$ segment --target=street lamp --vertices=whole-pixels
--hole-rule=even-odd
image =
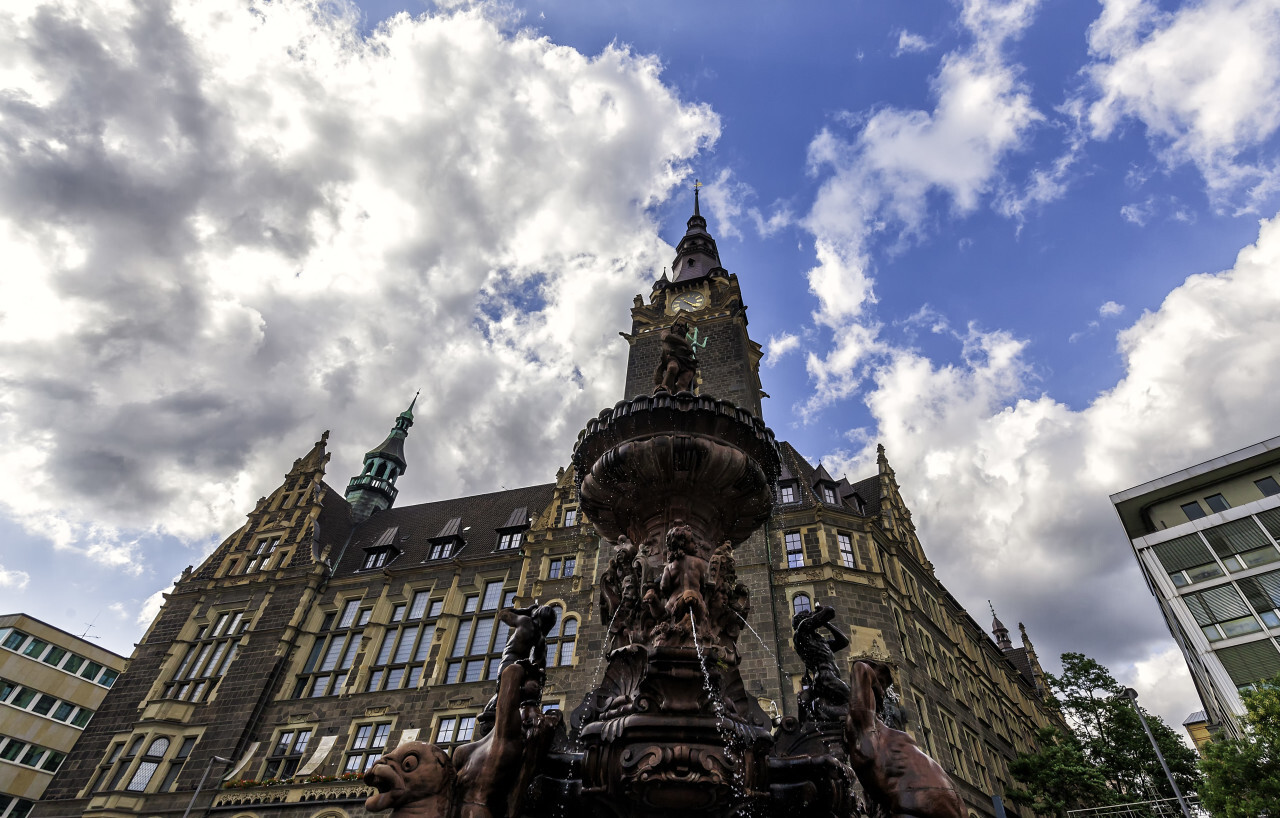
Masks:
[[[1169,783],[1178,801],[1183,814],[1187,818],[1192,818],[1191,812],[1178,787],[1172,775],[1140,708],[1137,703],[1137,692],[1132,688],[1126,688],[1121,695],[1131,702],[1149,739]]]
[[[195,803],[208,777],[215,762],[223,764],[232,764],[234,760],[214,755],[210,760],[184,812],[183,818],[188,818]]]

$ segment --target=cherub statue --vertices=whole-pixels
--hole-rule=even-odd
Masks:
[[[668,623],[676,629],[681,629],[686,618],[691,617],[694,625],[705,634],[708,633],[708,609],[703,593],[704,586],[708,585],[710,577],[709,562],[698,554],[697,542],[691,528],[687,525],[677,524],[668,531],[666,539],[666,563],[660,579],[659,587],[665,602]]]

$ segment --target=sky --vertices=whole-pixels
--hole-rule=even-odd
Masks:
[[[1273,404],[1280,353],[1280,10],[1278,0],[916,0],[864,0],[669,2],[369,0],[361,5],[301,0],[39,0],[0,7],[0,609],[24,611],[128,654],[177,574],[209,553],[329,428],[329,482],[340,488],[420,388],[400,504],[551,481],[586,420],[622,397],[630,303],[669,263],[690,211],[695,178],[725,267],[738,275],[764,359],[765,420],[810,459],[854,480],[873,474],[875,444],[884,443],[937,575],[981,623],[990,598],[1005,623],[1024,621],[1048,670],[1064,650],[1097,657],[1173,725],[1199,706],[1183,664],[1140,577],[1107,495],[1280,433]]]

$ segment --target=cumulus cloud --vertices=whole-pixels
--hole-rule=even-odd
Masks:
[[[9,588],[18,591],[25,589],[29,581],[30,577],[27,572],[15,569],[7,569],[0,565],[0,588]]]
[[[1099,307],[1098,312],[1101,317],[1116,317],[1123,313],[1126,307],[1112,300],[1108,300]]]
[[[1167,164],[1193,163],[1203,175],[1213,198],[1224,200],[1243,190],[1245,204],[1256,204],[1276,189],[1278,169],[1275,154],[1257,150],[1280,128],[1280,19],[1273,0],[1203,0],[1166,13],[1153,0],[1103,0],[1103,10],[1089,30],[1089,48],[1096,61],[1086,69],[1095,97],[1087,113],[1094,137],[1107,139],[1127,118],[1139,121]]]
[[[901,56],[905,54],[920,53],[931,49],[932,45],[927,39],[922,36],[903,29],[899,32],[897,46],[894,52],[895,57]]]
[[[960,16],[972,42],[945,55],[932,82],[936,104],[931,111],[886,108],[870,113],[852,139],[826,128],[809,145],[810,172],[827,176],[803,225],[814,235],[818,264],[807,273],[810,289],[819,301],[814,323],[830,329],[834,337],[830,352],[808,355],[807,368],[817,388],[800,412],[806,417],[855,392],[862,380],[867,356],[881,350],[877,327],[866,319],[865,308],[874,301],[874,277],[871,270],[871,243],[881,236],[919,236],[927,217],[931,195],[944,195],[956,213],[972,212],[996,184],[1001,158],[1023,146],[1028,130],[1042,119],[1020,79],[1020,68],[1005,61],[1003,48],[1029,25],[1038,4],[1032,0],[966,0]]]
[[[1028,623],[1040,649],[1046,660],[1065,650],[1085,650],[1115,668],[1141,655],[1165,670],[1138,667],[1129,678],[1144,696],[1160,701],[1160,676],[1172,674],[1173,660],[1155,655],[1167,650],[1168,636],[1108,500],[1109,494],[1275,435],[1273,373],[1280,370],[1280,346],[1256,341],[1280,334],[1280,215],[1261,223],[1257,242],[1241,251],[1230,271],[1190,276],[1167,296],[1159,309],[1145,313],[1116,336],[1125,367],[1123,379],[1078,410],[1040,391],[1025,341],[1003,331],[971,327],[962,338],[962,363],[942,365],[914,350],[894,349],[873,376],[874,388],[864,397],[875,419],[875,430],[859,430],[861,439],[884,442],[934,563],[952,591],[973,610],[989,597]],[[832,462],[852,473],[865,473],[875,454],[871,446]]]
[[[0,278],[0,492],[3,512],[64,548],[76,547],[106,566],[137,569],[139,532],[169,533],[190,541],[227,531],[323,429],[331,427],[337,485],[421,386],[405,490],[428,496],[548,479],[545,465],[564,455],[578,422],[617,397],[624,351],[615,337],[627,305],[669,253],[648,213],[688,176],[687,161],[718,137],[718,120],[708,107],[686,103],[662,82],[658,61],[614,45],[592,57],[521,31],[488,3],[412,18],[402,14],[363,38],[354,6],[305,1],[47,2],[6,8],[0,37],[0,256],[15,274]]]
[[[785,332],[769,337],[765,349],[765,353],[762,363],[765,367],[772,367],[778,364],[781,359],[791,352],[799,348],[800,340],[798,335]]]
[[[772,213],[767,216],[757,206],[750,204],[756,197],[754,189],[747,183],[739,180],[731,169],[725,168],[720,171],[712,182],[701,188],[701,197],[714,221],[717,233],[725,237],[742,238],[743,221],[749,222],[759,236],[768,238],[793,222],[794,217],[789,207],[784,203],[775,203]]]

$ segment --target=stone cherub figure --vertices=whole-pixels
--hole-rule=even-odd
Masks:
[[[661,354],[654,378],[655,387],[654,394],[662,392],[675,393],[692,391],[697,372],[697,364],[695,352],[687,337],[689,330],[688,322],[681,316],[672,326],[661,333]]]
[[[878,805],[883,814],[919,818],[965,818],[966,812],[954,784],[939,764],[924,753],[907,733],[887,727],[878,717],[886,691],[893,683],[890,667],[880,662],[864,659],[854,662],[852,672],[852,690],[844,731],[851,766],[869,800]]]
[[[840,677],[834,653],[850,645],[848,637],[834,624],[835,608],[818,605],[811,611],[799,611],[793,618],[793,647],[804,663],[809,684],[801,693],[799,703],[802,714],[818,721],[829,721],[843,719],[847,711],[850,688]],[[825,628],[830,637],[825,637],[820,630]]]
[[[708,634],[708,610],[703,588],[709,585],[710,571],[709,561],[700,555],[696,538],[689,525],[678,524],[669,529],[666,538],[666,561],[659,584],[667,617],[667,625],[672,632],[685,633],[685,622],[692,618],[693,626],[704,634]]]

